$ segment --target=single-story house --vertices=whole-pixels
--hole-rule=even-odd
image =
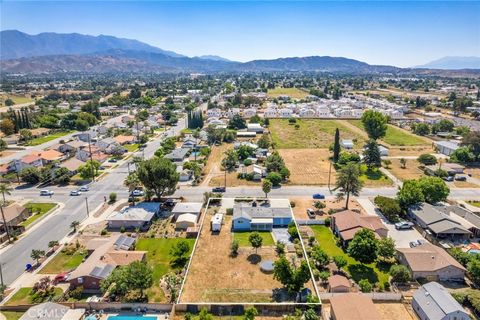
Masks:
[[[354,145],[353,141],[349,139],[342,139],[341,142],[341,146],[346,149],[353,149]]]
[[[22,222],[28,218],[31,214],[29,210],[23,206],[16,203],[15,203],[8,206],[2,208],[3,212],[3,217],[0,217],[0,225],[3,230],[4,220],[5,220],[8,226],[11,227],[19,225]]]
[[[437,238],[449,238],[453,240],[457,240],[468,239],[472,233],[458,222],[450,216],[440,211],[434,206],[427,203],[425,203],[414,206],[409,209],[409,215],[419,226],[425,229],[429,229]]]
[[[105,151],[109,146],[113,144],[117,144],[117,143],[114,138],[110,137],[108,137],[97,141],[95,145],[102,151],[105,152]]]
[[[389,154],[389,150],[388,148],[381,145],[378,145],[379,153],[380,151],[380,156],[388,156]]]
[[[95,247],[92,252],[69,276],[67,280],[72,287],[82,286],[86,292],[97,292],[100,288],[100,282],[109,276],[117,266],[127,265],[135,261],[144,261],[146,255],[146,251],[132,251],[124,250],[117,244],[121,235],[118,235],[107,238],[98,239],[95,243]]]
[[[185,230],[188,228],[195,227],[198,217],[197,215],[190,213],[183,213],[185,214],[180,214],[176,220],[175,227],[177,229]]]
[[[430,165],[425,167],[425,173],[429,175],[435,175],[435,172],[440,169],[446,171],[449,175],[462,174],[464,173],[465,167],[462,165],[455,163],[444,163],[440,164]]]
[[[250,203],[240,202],[233,205],[233,214],[232,227],[234,231],[248,231],[252,230],[261,231],[268,231],[275,227],[286,227],[292,220],[292,215],[290,207],[275,207],[259,205],[255,203]]]
[[[413,294],[412,307],[415,312],[421,320],[467,320],[471,319],[469,315],[465,310],[451,295],[442,285],[436,282],[430,282],[423,285]]]
[[[133,144],[136,140],[136,137],[132,135],[119,135],[113,138],[115,142],[121,145],[129,144]]]
[[[262,133],[264,132],[264,128],[258,123],[248,123],[247,126],[247,131],[249,132]]]
[[[366,228],[374,232],[377,238],[384,238],[388,236],[388,229],[382,222],[380,218],[376,216],[364,215],[359,214],[349,210],[345,210],[331,215],[332,220],[331,222],[331,226],[333,233],[340,237],[344,244],[353,239],[356,233],[362,229]]]
[[[193,173],[192,170],[183,169],[183,165],[182,167],[181,165],[176,167],[176,172],[179,173],[179,180],[180,182],[184,182],[189,181],[192,177]]]
[[[346,293],[344,294],[336,295],[330,298],[330,303],[331,307],[330,312],[332,320],[381,320],[382,318],[375,306],[371,298],[364,294],[360,293]]]
[[[177,148],[170,153],[164,156],[164,158],[169,159],[175,162],[181,162],[185,159],[187,155],[190,151],[190,149],[186,148]]]
[[[333,275],[328,278],[328,292],[336,293],[341,292],[350,292],[352,286],[348,278],[345,277],[337,274],[338,275]]]
[[[201,140],[191,137],[187,137],[189,138],[185,138],[181,147],[182,148],[188,149],[192,149],[195,148],[201,144]]]
[[[92,142],[96,140],[97,136],[97,132],[93,130],[89,130],[91,131],[82,132],[75,134],[74,137],[75,137],[79,140],[85,142]]]
[[[171,212],[174,216],[175,219],[178,219],[179,216],[186,213],[193,214],[197,216],[199,216],[200,215],[203,204],[202,203],[192,202],[177,202]]]
[[[256,137],[256,132],[242,131],[238,130],[236,133],[237,138],[252,138]]]
[[[156,202],[141,202],[134,206],[122,208],[120,211],[115,211],[106,219],[108,223],[108,227],[113,229],[128,228],[132,229],[139,228],[144,230],[148,228],[153,218],[159,211],[160,207],[160,203]]]
[[[435,146],[439,153],[449,156],[455,151],[459,148],[459,142],[457,141],[436,141],[438,142],[434,142]]]
[[[480,216],[477,214],[465,208],[461,207],[457,205],[453,205],[451,206],[446,206],[438,207],[438,210],[448,215],[452,219],[460,224],[466,228],[476,237],[480,237]]]
[[[399,262],[403,264],[409,268],[412,274],[413,279],[424,278],[430,281],[463,281],[465,275],[466,269],[443,249],[430,243],[424,243],[412,248],[402,248],[398,249],[397,255]]]
[[[62,153],[52,149],[44,151],[38,153],[37,155],[42,159],[44,165],[55,161],[59,161],[63,159],[64,157],[64,155]]]
[[[62,167],[67,168],[72,174],[76,173],[79,167],[85,164],[86,163],[74,157],[68,159],[67,160],[60,163],[59,166]]]
[[[263,167],[259,165],[253,164],[254,165],[246,166],[245,169],[245,174],[254,176],[253,177],[253,180],[257,181],[262,179],[262,178],[266,176],[267,173],[266,168]]]
[[[30,155],[23,156],[21,159],[15,159],[10,163],[9,170],[12,171],[20,172],[24,169],[28,167],[41,167],[43,166],[43,162],[42,158],[37,155],[30,154]]]
[[[18,319],[21,320],[37,320],[41,319],[46,320],[78,320],[82,318],[75,319],[70,317],[68,318],[66,317],[68,312],[70,311],[70,307],[62,305],[57,303],[49,302],[38,304],[31,307]],[[82,309],[84,314],[85,309]]]

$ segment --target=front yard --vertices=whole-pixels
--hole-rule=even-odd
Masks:
[[[62,131],[60,132],[59,132],[51,134],[37,138],[30,140],[28,143],[29,146],[34,146],[42,144],[58,138],[60,138],[74,132],[75,131]]]
[[[74,269],[79,266],[87,254],[85,250],[80,250],[68,255],[65,251],[60,252],[47,264],[38,272],[44,274],[58,274],[63,272],[67,272]]]
[[[8,311],[3,311],[1,312],[0,312],[4,317],[5,315],[6,320],[16,320],[20,319],[24,312]]]
[[[167,239],[149,238],[142,238],[137,241],[136,250],[141,251],[147,251],[146,261],[153,269],[153,286],[146,291],[149,302],[165,302],[165,296],[162,289],[160,287],[160,279],[169,272],[174,270],[171,263],[170,249],[176,244],[181,241],[187,241],[190,247],[190,254],[195,241],[194,239],[172,238]]]
[[[35,302],[33,301],[32,300],[33,296],[31,295],[32,287],[23,287],[18,290],[18,291],[4,304],[8,306],[11,305],[18,305],[31,304]],[[63,291],[59,288],[54,288],[53,296],[59,296],[63,294]],[[34,303],[41,303],[46,301],[37,301]]]
[[[141,145],[137,144],[127,144],[123,146],[128,152],[132,152],[136,151],[139,147]]]
[[[388,273],[390,266],[379,263],[375,263],[364,265],[347,255],[344,250],[336,245],[335,239],[333,234],[329,228],[325,226],[312,226],[316,239],[321,248],[331,257],[338,256],[344,256],[346,259],[348,264],[344,269],[348,272],[354,281],[357,282],[362,279],[368,279],[372,284],[379,283],[383,283],[389,281],[389,275]]]
[[[234,240],[236,240],[239,242],[239,246],[242,247],[247,247],[251,246],[251,245],[249,241],[249,236],[254,232],[235,232],[233,233],[234,237]],[[262,246],[272,246],[275,244],[273,238],[271,234],[271,232],[265,232],[258,232],[262,238],[263,239],[262,244]]]
[[[51,212],[51,210],[57,206],[57,204],[55,203],[39,203],[29,202],[24,206],[32,212],[32,215],[26,220],[20,224],[26,228],[39,219],[45,215]]]

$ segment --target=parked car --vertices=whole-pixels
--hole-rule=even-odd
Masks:
[[[428,243],[428,241],[424,239],[418,239],[417,241],[418,245],[422,245],[423,244]]]
[[[54,194],[54,192],[50,190],[41,190],[40,192],[40,196],[50,196]]]
[[[70,192],[70,196],[80,196],[81,194],[81,192],[77,190],[73,190]]]
[[[456,177],[455,175],[455,180],[458,181],[466,181],[467,179],[468,178],[464,175],[457,175]]]
[[[164,205],[168,207],[172,207],[175,206],[175,201],[172,199],[167,199],[166,201],[165,199]]]
[[[449,181],[448,182],[454,181],[454,177],[452,176],[445,176],[447,177],[443,177],[444,182],[445,181]]]
[[[313,199],[325,199],[325,195],[318,193],[312,195]]]
[[[79,191],[84,192],[90,191],[89,190],[89,186],[83,186],[79,188]]]
[[[308,218],[314,219],[316,215],[314,210],[310,208],[307,209],[307,215],[310,217]]]
[[[395,228],[398,230],[402,230],[409,229],[413,228],[414,224],[412,222],[404,221],[400,221],[402,222],[395,223]]]
[[[409,244],[410,247],[413,248],[417,246],[418,244],[418,242],[416,241],[411,241]]]
[[[212,192],[225,192],[226,190],[226,188],[224,187],[214,187],[213,189],[212,187]]]
[[[137,197],[145,195],[143,194],[145,193],[141,190],[133,190],[131,194],[132,196]]]
[[[107,161],[110,163],[116,163],[117,161],[117,159],[113,158],[111,158]]]

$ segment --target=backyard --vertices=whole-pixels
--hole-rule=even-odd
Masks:
[[[72,270],[79,266],[88,253],[84,250],[79,250],[71,254],[68,254],[64,251],[59,252],[56,256],[39,271],[39,273],[44,274],[59,274],[63,272],[67,272]]]
[[[240,247],[251,247],[251,245],[249,241],[249,236],[253,233],[251,232],[235,232],[234,234],[233,232],[234,238],[234,239],[238,241]],[[263,239],[262,244],[262,246],[271,246],[275,245],[273,238],[270,232],[258,232],[262,238]]]
[[[311,228],[313,231],[316,239],[320,246],[330,257],[339,256],[344,256],[346,259],[348,264],[344,269],[348,272],[354,281],[357,282],[362,279],[368,279],[372,284],[379,283],[383,283],[389,280],[389,276],[388,271],[390,267],[389,265],[383,265],[380,263],[375,263],[364,265],[347,255],[341,248],[336,245],[335,239],[333,234],[329,228],[325,226],[312,226]]]
[[[32,212],[32,215],[26,220],[20,224],[26,228],[30,226],[31,224],[47,214],[52,212],[49,210],[51,210],[57,206],[57,204],[55,203],[39,203],[29,202],[24,206]]]
[[[137,241],[136,250],[141,251],[147,251],[146,261],[153,269],[153,286],[146,291],[149,302],[165,302],[165,297],[163,291],[160,287],[160,280],[164,275],[173,270],[171,263],[170,249],[176,244],[181,241],[187,241],[192,251],[195,239],[172,238],[170,239],[148,238],[142,238]]]
[[[73,133],[75,131],[61,131],[56,133],[55,133],[40,137],[30,140],[28,143],[29,146],[34,146],[42,144],[58,138],[60,138],[69,134]]]
[[[323,148],[328,149],[330,145],[334,143],[334,136],[337,127],[340,131],[340,135],[341,139],[352,139],[356,149],[361,148],[365,142],[366,138],[360,135],[354,130],[345,125],[343,121],[339,120],[309,119],[297,119],[295,124],[290,124],[288,119],[271,119],[269,128],[273,142],[278,149],[294,149]],[[296,125],[300,126],[297,129]]]
[[[309,95],[308,91],[303,90],[296,88],[282,88],[278,87],[273,89],[268,89],[267,95],[272,98],[276,98],[280,96],[285,95],[290,97],[294,99],[303,99]]]

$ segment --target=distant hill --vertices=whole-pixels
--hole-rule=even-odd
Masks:
[[[204,55],[196,57],[197,58],[205,60],[221,61],[226,62],[232,62],[231,60],[215,55]]]
[[[445,57],[428,63],[424,65],[418,66],[415,68],[445,69],[446,70],[472,69],[480,69],[480,57],[455,57]]]
[[[0,59],[16,59],[26,57],[32,57],[54,55],[73,55],[86,54],[105,51],[113,49],[134,50],[161,53],[169,56],[178,57],[184,57],[174,52],[163,50],[136,40],[124,39],[111,36],[102,35],[98,36],[84,35],[76,33],[69,34],[47,33],[42,33],[35,35],[31,35],[15,30],[6,30],[0,32]]]

